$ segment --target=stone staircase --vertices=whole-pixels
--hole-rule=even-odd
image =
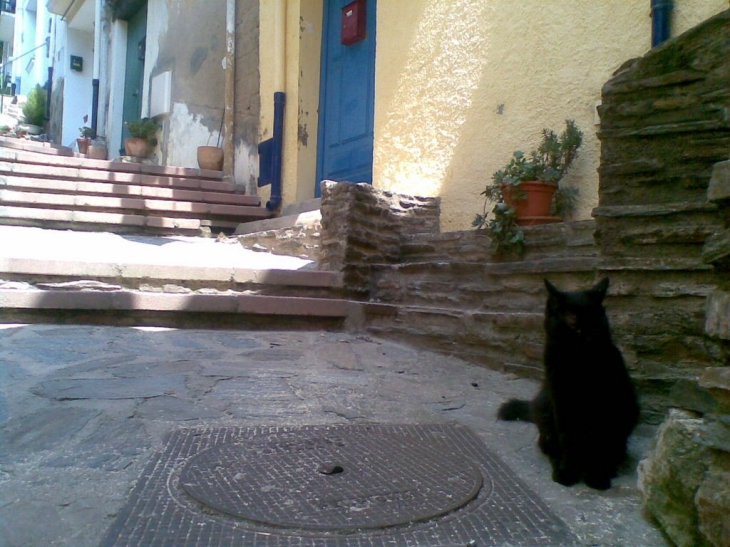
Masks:
[[[274,215],[261,206],[259,197],[240,194],[232,183],[222,181],[222,172],[86,159],[75,155],[65,148],[0,137],[0,224],[92,231],[107,231],[117,233],[178,234],[200,236],[223,231],[230,234],[241,222],[268,218]]]
[[[106,233],[59,231],[28,227],[0,226],[0,240],[9,243],[0,250],[0,322],[62,322],[212,328],[341,328],[357,304],[351,303],[342,289],[341,277],[338,273],[314,270],[315,263],[289,257],[280,257],[244,250],[235,239],[121,235]]]
[[[347,300],[339,273],[318,271],[314,262],[245,250],[235,238],[202,236],[223,232],[230,233],[247,221],[271,218],[257,197],[237,193],[233,185],[223,181],[219,172],[85,159],[67,148],[0,137],[0,322],[71,322],[189,327],[305,328],[341,328],[357,305]]]

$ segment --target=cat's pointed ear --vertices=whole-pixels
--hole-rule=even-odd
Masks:
[[[544,282],[547,289],[550,295],[554,297],[558,297],[562,294],[561,293],[555,286],[546,279],[544,279]]]
[[[603,300],[607,292],[609,285],[609,278],[607,277],[600,281],[593,287],[592,291],[600,295],[600,299]]]

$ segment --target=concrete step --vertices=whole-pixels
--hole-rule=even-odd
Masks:
[[[234,184],[222,180],[222,172],[173,167],[165,167],[123,162],[115,162],[41,153],[37,148],[52,148],[29,145],[22,149],[10,149],[0,140],[0,224],[132,233],[203,235],[219,231],[231,232],[243,221],[268,218],[273,215],[260,205],[260,198],[239,193]]]
[[[293,318],[304,326],[322,321],[328,326],[341,325],[359,304],[350,302],[342,292],[341,276],[337,273],[312,269],[313,263],[291,257],[280,257],[244,250],[234,238],[218,241],[203,238],[126,236],[59,231],[0,225],[0,239],[6,243],[0,250],[0,321],[77,321],[116,324],[121,321],[176,325],[195,324],[196,318],[204,324],[224,326],[246,325],[260,320],[271,326],[272,318]]]
[[[257,326],[270,329],[273,321],[279,319],[281,328],[320,328],[324,326],[341,328],[357,303],[343,299],[252,295],[246,294],[175,294],[120,290],[74,290],[6,289],[0,288],[0,322],[74,322],[117,325],[130,324],[164,326],[226,327]]]

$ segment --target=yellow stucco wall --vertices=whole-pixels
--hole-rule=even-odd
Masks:
[[[479,195],[495,171],[505,165],[514,150],[529,151],[538,143],[543,126],[562,130],[565,118],[573,118],[585,134],[582,152],[566,182],[581,188],[581,199],[574,218],[590,218],[590,212],[597,204],[599,145],[596,135],[595,108],[602,86],[625,60],[645,54],[650,48],[651,26],[650,1],[605,0],[599,3],[582,0],[523,0],[519,2],[496,0],[379,0],[377,33],[374,185],[386,189],[429,196],[442,195],[442,231],[468,228],[477,211],[481,213],[483,198]],[[673,36],[728,7],[728,0],[675,0]]]
[[[602,86],[625,60],[645,54],[651,47],[650,0],[549,0],[377,0],[374,186],[419,195],[442,196],[442,231],[468,229],[475,214],[483,209],[481,192],[495,171],[507,163],[513,151],[534,149],[543,127],[562,130],[566,118],[574,118],[585,134],[582,152],[565,182],[580,187],[581,199],[573,218],[586,219],[597,204],[599,148],[595,110]],[[283,176],[284,205],[314,197],[315,182],[322,12],[323,0],[260,0],[261,141],[271,137],[273,128],[273,100],[278,60],[275,46],[276,4],[283,1],[285,16],[285,87],[286,97]],[[730,6],[729,0],[675,0],[672,35],[677,35]],[[259,189],[264,202],[269,198],[269,188]]]
[[[277,16],[276,0],[260,0],[260,45],[261,141],[273,136],[273,96],[275,91],[284,91],[286,95],[284,123],[284,149],[282,171],[282,193],[285,205],[312,198],[314,194],[316,166],[321,36],[323,0],[284,0],[283,20]],[[284,25],[285,38],[284,49],[283,89],[277,89],[276,75],[281,58],[277,58],[277,50],[275,46],[276,25]],[[264,202],[270,197],[270,186],[258,190]]]

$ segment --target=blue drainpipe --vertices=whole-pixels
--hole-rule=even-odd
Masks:
[[[673,0],[651,0],[652,26],[652,48],[660,45],[670,37],[671,23],[671,12],[673,8]]]
[[[266,204],[266,208],[270,211],[275,211],[281,206],[282,200],[282,178],[281,174],[282,170],[283,152],[283,128],[284,118],[285,96],[285,92],[274,92],[274,118],[273,137],[272,166],[272,183],[270,199]]]
[[[266,208],[270,211],[276,211],[282,204],[282,182],[281,178],[283,151],[283,136],[285,93],[281,92],[274,92],[274,118],[273,137],[260,143],[258,147],[259,157],[259,173],[258,188],[271,184],[270,200],[266,203]]]

